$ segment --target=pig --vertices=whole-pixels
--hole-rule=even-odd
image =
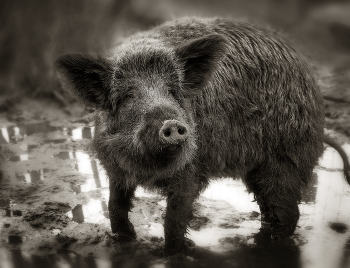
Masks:
[[[76,54],[67,54],[58,58],[55,64],[64,89],[69,91],[87,105],[95,107],[95,130],[92,145],[109,178],[110,194],[108,206],[112,232],[117,234],[120,239],[134,239],[137,235],[128,217],[136,187],[140,186],[158,191],[166,196],[167,204],[164,226],[165,254],[176,254],[184,249],[185,236],[192,213],[192,204],[213,178],[225,177],[242,178],[249,191],[253,193],[260,208],[263,220],[271,223],[271,239],[280,239],[290,236],[294,233],[299,217],[300,188],[311,179],[313,170],[324,150],[323,141],[327,142],[341,151],[341,147],[324,135],[324,101],[311,70],[306,61],[288,41],[275,31],[242,21],[218,18],[181,18],[131,36],[118,46],[106,57]],[[349,167],[346,155],[342,150],[344,162],[346,179],[350,182]]]

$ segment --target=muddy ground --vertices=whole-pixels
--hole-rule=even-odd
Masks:
[[[93,131],[92,115],[77,103],[69,107],[62,107],[47,100],[19,100],[2,111],[0,122],[1,183],[0,194],[0,264],[9,267],[69,267],[162,267],[184,266],[188,267],[269,267],[273,266],[296,267],[306,263],[308,267],[337,267],[327,265],[336,263],[345,267],[350,266],[350,210],[348,206],[350,199],[350,187],[345,184],[341,172],[341,161],[336,152],[329,148],[315,171],[314,183],[303,191],[303,199],[300,205],[302,214],[296,234],[287,241],[274,242],[270,240],[269,226],[261,226],[259,209],[240,180],[224,179],[213,182],[196,203],[194,216],[188,236],[196,245],[189,241],[189,250],[173,258],[166,258],[161,254],[164,243],[163,222],[166,200],[160,195],[138,188],[130,218],[134,224],[138,237],[134,242],[121,242],[111,233],[107,207],[109,194],[108,181],[103,170],[88,147]],[[349,129],[350,117],[349,104],[345,102],[326,101],[327,119],[328,133],[336,138],[350,155]],[[320,84],[330,85],[334,78],[331,73],[327,75],[320,76]],[[345,96],[334,96],[338,99],[345,99]]]
[[[240,180],[224,179],[214,181],[195,204],[195,211],[188,234],[188,250],[174,257],[164,257],[162,251],[164,244],[163,224],[166,198],[138,187],[130,217],[137,233],[137,241],[121,242],[111,232],[107,206],[109,196],[108,179],[89,146],[93,131],[92,115],[76,102],[65,107],[53,100],[10,98],[1,95],[0,102],[0,267],[200,267],[350,267],[350,188],[344,181],[341,169],[342,163],[337,153],[328,146],[315,171],[313,182],[302,191],[302,200],[300,204],[301,217],[295,234],[292,238],[281,241],[271,241],[269,227],[260,223],[260,212],[257,205]],[[350,55],[342,51],[330,60],[315,59],[311,61],[325,99],[326,111],[326,132],[337,139],[350,156]],[[305,50],[311,49],[305,44]]]

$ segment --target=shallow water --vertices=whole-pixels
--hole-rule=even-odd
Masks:
[[[176,267],[180,265],[186,267],[308,267],[350,267],[350,186],[346,184],[342,172],[342,161],[336,151],[328,146],[315,171],[312,183],[302,191],[302,199],[299,207],[301,214],[297,229],[293,237],[282,241],[271,241],[269,225],[261,224],[259,207],[254,200],[253,195],[248,193],[242,181],[228,178],[213,181],[199,199],[200,206],[197,212],[197,227],[189,230],[187,237],[193,241],[200,250],[195,254],[190,255],[184,260],[166,259],[156,256],[150,261],[141,257],[116,259],[99,253],[96,245],[96,254],[85,254],[83,242],[76,251],[64,248],[50,253],[34,253],[36,249],[26,245],[34,245],[41,238],[24,231],[11,233],[1,238],[0,259],[0,267]],[[0,197],[1,226],[0,231],[4,233],[16,223],[19,229],[29,228],[21,223],[24,214],[33,206],[41,204],[40,199],[67,202],[71,208],[66,214],[70,220],[83,229],[89,224],[95,228],[109,226],[108,204],[109,188],[107,177],[98,160],[85,148],[93,134],[93,128],[87,126],[75,127],[51,127],[48,121],[1,128],[0,135],[0,144],[17,146],[15,152],[7,158],[8,169],[15,169],[15,180],[27,187],[34,185],[44,188],[32,195],[35,201],[31,201],[30,206],[24,201]],[[139,236],[162,239],[164,235],[161,213],[166,205],[165,199],[157,194],[138,187],[136,193],[137,205],[130,215]],[[50,229],[52,236],[58,236],[66,230],[59,227]],[[45,133],[49,134],[58,132],[60,135],[45,135],[33,140],[33,135]],[[343,147],[350,156],[350,145],[346,144]],[[99,247],[106,250],[110,246],[106,244]],[[151,207],[145,205],[144,201],[150,202]],[[59,185],[61,179],[66,185]]]

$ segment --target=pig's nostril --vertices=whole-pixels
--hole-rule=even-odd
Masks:
[[[171,134],[171,129],[167,129],[163,131],[163,133],[165,137],[169,137]]]
[[[184,127],[178,127],[178,134],[183,135],[185,134],[186,130]]]

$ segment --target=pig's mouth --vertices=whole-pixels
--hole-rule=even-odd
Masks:
[[[164,168],[177,166],[180,162],[183,162],[184,158],[186,158],[187,149],[188,145],[186,147],[186,143],[183,143],[179,144],[172,144],[165,147],[160,147],[157,152],[154,152],[153,157],[152,157],[155,164],[155,168]]]
[[[171,145],[167,147],[163,148],[162,149],[162,156],[166,157],[173,158],[180,154],[183,148],[184,147],[180,144],[174,144],[176,145]]]
[[[186,145],[190,136],[189,126],[185,123],[178,120],[173,119],[171,120],[165,120],[159,131],[158,136],[158,140],[160,148],[160,154],[165,158],[172,158],[180,156]]]
[[[181,169],[191,161],[195,152],[197,147],[195,141],[194,131],[188,124],[178,120],[170,119],[171,120],[166,120],[156,125],[146,124],[137,132],[137,137],[135,145],[138,149],[138,154],[134,154],[128,155],[134,164],[129,167],[131,170],[136,168],[143,172],[155,172],[155,170],[165,172],[174,172]]]

